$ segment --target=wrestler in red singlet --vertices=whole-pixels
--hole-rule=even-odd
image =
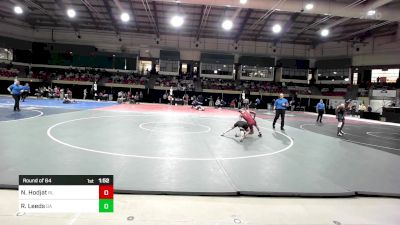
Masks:
[[[247,122],[249,127],[250,127],[250,134],[253,134],[254,132],[253,127],[254,125],[257,129],[260,137],[262,136],[260,130],[257,125],[255,118],[256,113],[251,111],[248,111],[241,109],[238,111],[240,112],[240,116]],[[254,118],[252,115],[250,114],[254,114]]]

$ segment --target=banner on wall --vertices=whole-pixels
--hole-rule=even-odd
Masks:
[[[396,96],[396,90],[373,90],[372,92],[372,96],[375,97],[384,97],[395,98]]]

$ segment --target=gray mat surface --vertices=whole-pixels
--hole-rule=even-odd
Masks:
[[[17,184],[19,174],[111,174],[115,176],[115,189],[123,193],[181,194],[192,195],[236,195],[323,196],[346,196],[360,194],[390,196],[400,196],[400,156],[363,145],[347,142],[346,140],[313,131],[302,130],[296,126],[286,126],[286,133],[271,130],[271,121],[259,119],[259,123],[263,128],[263,137],[251,136],[240,144],[235,138],[233,132],[224,137],[218,136],[233,124],[237,118],[229,117],[221,118],[182,114],[144,114],[87,110],[42,116],[34,119],[10,122],[0,122],[0,182],[5,188]],[[47,135],[51,126],[50,134],[57,140],[52,139]]]

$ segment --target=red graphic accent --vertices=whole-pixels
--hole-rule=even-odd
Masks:
[[[100,185],[99,188],[99,199],[113,199],[114,192],[113,185]]]

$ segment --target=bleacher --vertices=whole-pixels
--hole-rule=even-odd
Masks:
[[[172,87],[182,91],[193,91],[194,89],[194,82],[192,79],[186,78],[180,78],[173,76],[160,76],[156,78],[154,86],[163,87]]]
[[[18,70],[14,69],[9,69],[11,70],[4,68],[0,68],[0,76],[3,77],[14,77],[19,76],[20,72]]]

